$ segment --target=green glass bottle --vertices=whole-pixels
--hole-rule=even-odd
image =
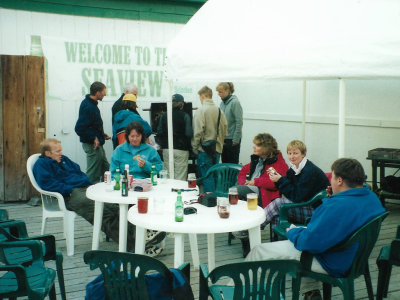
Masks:
[[[150,177],[151,175],[151,182],[153,186],[156,186],[158,182],[157,181],[157,171],[155,166],[153,163],[151,172]]]
[[[120,190],[120,183],[121,175],[120,170],[121,169],[117,168],[115,173],[114,174],[115,185],[114,186],[114,190]]]
[[[181,194],[181,190],[178,190],[177,200],[175,204],[175,221],[178,222],[182,222],[184,218],[184,207]]]

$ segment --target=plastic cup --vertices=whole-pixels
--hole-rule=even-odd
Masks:
[[[196,177],[195,173],[189,173],[188,176],[188,180],[187,178],[188,184],[188,188],[196,188],[197,184]]]
[[[230,206],[229,202],[227,198],[218,198],[218,203],[217,210],[220,217],[224,219],[229,218],[230,214]]]
[[[256,193],[249,193],[251,194],[247,194],[247,205],[249,210],[255,210],[257,209],[258,201],[258,197]]]
[[[236,205],[238,202],[238,193],[237,188],[232,187],[234,188],[229,188],[228,199],[229,197],[229,203],[232,205]]]
[[[159,180],[161,184],[162,182],[162,184],[167,182],[168,176],[168,170],[161,170],[159,173]]]
[[[165,199],[161,197],[155,197],[153,201],[153,209],[155,213],[163,213],[164,211]]]
[[[138,213],[147,213],[148,209],[148,197],[138,197],[137,203],[138,207]]]

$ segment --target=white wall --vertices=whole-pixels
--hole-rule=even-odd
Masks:
[[[112,43],[135,43],[135,41],[150,45],[166,45],[183,25],[177,24],[82,17],[0,9],[0,54],[25,55],[29,53],[29,36],[34,35],[63,38],[74,40],[92,40],[94,36],[100,41]],[[400,80],[347,80],[346,85],[346,142],[345,155],[359,159],[366,170],[367,174],[371,180],[371,163],[365,159],[369,150],[377,147],[400,148]],[[252,139],[259,132],[269,132],[277,139],[280,149],[285,153],[287,143],[293,139],[301,139],[302,131],[301,123],[303,88],[302,81],[268,81],[270,82],[235,83],[235,88],[244,110],[244,126],[240,162],[247,163],[252,152]],[[307,81],[307,103],[306,108],[307,120],[305,141],[307,145],[309,158],[327,172],[331,164],[338,157],[338,106],[339,82],[334,80],[324,81]],[[79,163],[84,171],[86,165],[84,153],[73,129],[77,118],[79,105],[82,99],[80,87],[71,86],[69,91],[73,96],[48,102],[48,136],[55,136],[63,141],[64,153]],[[178,82],[174,88],[174,92],[182,93],[187,101],[192,101],[194,107],[200,105],[197,95],[197,90],[207,83],[215,91],[216,82],[208,82],[206,78],[194,86]],[[111,106],[118,97],[106,97],[100,107],[105,125],[105,132],[111,133]],[[170,90],[165,83],[161,97],[156,98],[139,97],[139,108],[149,108],[150,101],[164,101]],[[110,158],[112,148],[110,142],[106,146],[107,154]],[[149,112],[141,112],[142,116],[148,120]],[[215,92],[214,100],[219,104],[219,98]],[[202,46],[200,42],[192,47]]]

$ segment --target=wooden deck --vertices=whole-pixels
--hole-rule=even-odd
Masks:
[[[66,246],[62,231],[62,220],[50,219],[48,223],[48,233],[55,234],[58,249],[64,254],[64,269],[66,290],[68,299],[84,299],[85,293],[85,285],[95,277],[100,271],[98,270],[90,271],[88,266],[83,262],[83,253],[91,249],[92,233],[92,226],[81,217],[77,217],[75,224],[75,254],[72,258],[66,255]],[[400,222],[400,201],[394,201],[391,203],[387,203],[387,209],[391,212],[383,224],[379,239],[374,249],[370,258],[370,266],[374,292],[376,292],[377,279],[378,273],[376,265],[376,259],[381,247],[388,244],[394,237],[397,226]],[[40,234],[41,222],[41,206],[34,207],[21,203],[18,204],[1,204],[0,208],[6,208],[9,212],[10,218],[17,219],[21,219],[26,222],[28,231],[31,236]],[[227,234],[217,234],[215,243],[216,247],[216,265],[242,261],[242,255],[240,241],[234,239],[231,246],[227,246]],[[400,299],[400,268],[394,267],[392,273],[388,299]],[[173,239],[167,237],[164,251],[159,259],[169,267],[173,267]],[[199,235],[198,240],[200,257],[200,261],[204,264],[207,260],[207,245],[205,235]],[[363,277],[356,280],[356,299],[367,299],[367,294]],[[196,298],[198,297],[198,271],[191,269],[191,281],[193,290]],[[100,245],[100,249],[114,250],[117,251],[118,247],[117,243],[104,241]],[[191,261],[190,249],[186,238],[185,253],[185,261]],[[333,288],[333,299],[341,299],[343,298],[338,288]],[[268,230],[262,231],[263,242],[269,241]],[[55,266],[49,263],[49,267]]]

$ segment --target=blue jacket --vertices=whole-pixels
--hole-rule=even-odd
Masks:
[[[112,127],[113,131],[113,142],[115,143],[117,139],[117,132],[118,132],[122,129],[127,127],[131,122],[135,121],[141,123],[144,128],[145,136],[148,137],[152,134],[152,128],[147,121],[143,120],[140,115],[137,114],[129,110],[120,110],[115,114],[114,118],[114,122]]]
[[[331,275],[337,277],[343,277],[351,266],[358,246],[354,245],[343,252],[329,253],[323,253],[344,240],[370,220],[384,212],[384,210],[378,198],[373,192],[366,188],[353,188],[324,199],[322,204],[314,211],[310,222],[306,228],[300,227],[292,229],[287,232],[287,237],[299,251],[308,251],[314,254],[316,258],[324,269]]]
[[[70,160],[69,158],[63,155],[60,163],[53,159],[42,155],[36,162],[33,168],[33,174],[39,186],[43,189],[47,191],[59,192],[63,195],[67,195],[71,194],[73,188],[78,187],[85,187],[91,185],[92,183],[85,173],[81,172],[79,165]]]
[[[324,172],[316,166],[308,159],[304,167],[298,175],[295,175],[293,169],[289,168],[285,176],[282,176],[275,184],[279,190],[280,194],[282,194],[291,201],[296,203],[303,202],[310,200],[313,196],[322,190],[325,190],[330,184],[328,179]]]
[[[129,142],[125,142],[117,147],[114,151],[111,158],[111,163],[110,170],[113,175],[118,167],[122,173],[124,169],[126,164],[129,164],[129,173],[135,178],[149,178],[152,166],[154,164],[158,173],[163,167],[163,165],[159,155],[155,149],[151,145],[144,143],[140,144],[140,146],[132,146]],[[140,168],[136,159],[133,159],[138,155],[145,161],[145,165],[141,168]]]
[[[80,138],[80,142],[85,143],[93,144],[96,136],[102,146],[105,142],[105,140],[103,127],[103,123],[97,101],[91,99],[89,93],[81,103],[79,110],[79,116],[75,126],[75,131]]]

